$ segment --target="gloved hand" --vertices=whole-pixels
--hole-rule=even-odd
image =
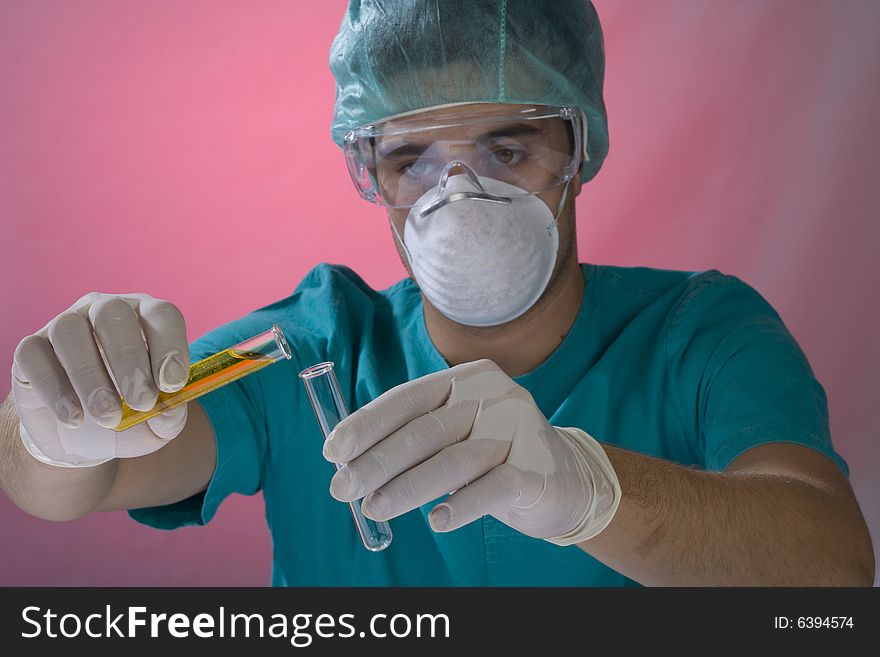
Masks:
[[[339,501],[351,501],[366,495],[362,505],[364,514],[376,520],[388,520],[453,491],[450,496],[431,511],[428,518],[434,531],[450,531],[488,514],[522,533],[561,545],[575,544],[599,534],[610,522],[621,499],[619,481],[601,445],[580,429],[551,427],[528,393],[489,360],[482,360],[460,365],[396,386],[340,422],[325,442],[324,455],[328,460],[346,464],[332,478],[330,492]]]
[[[149,410],[155,405],[159,390],[173,392],[185,386],[189,375],[189,354],[183,317],[174,304],[143,294],[116,295],[91,293],[83,297],[37,332],[24,338],[15,350],[12,372],[12,390],[23,444],[34,457],[51,465],[80,467],[96,465],[117,457],[135,457],[154,452],[180,433],[186,423],[187,411],[185,403],[121,433],[109,429],[119,424],[122,412],[120,396],[135,410]]]

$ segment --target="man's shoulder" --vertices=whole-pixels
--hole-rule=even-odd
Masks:
[[[663,296],[676,289],[682,289],[691,278],[700,274],[691,271],[663,269],[640,266],[619,266],[588,264],[583,265],[587,278],[605,287],[612,289],[616,295],[622,293],[648,299]]]
[[[759,305],[762,310],[770,309],[769,304],[753,287],[736,276],[713,269],[698,271],[663,269],[647,267],[630,267],[584,264],[587,276],[619,293],[627,292],[633,295],[650,299],[668,296],[674,303],[676,314],[685,313],[695,305],[710,304],[722,301],[744,302],[751,306]]]
[[[769,302],[753,287],[735,275],[726,274],[716,270],[692,273],[687,279],[670,321],[670,329],[682,324],[701,324],[736,326],[761,320],[782,323],[779,315]]]
[[[385,289],[375,289],[350,267],[340,264],[320,263],[307,273],[296,290],[315,289],[325,291],[340,291],[367,296],[377,296],[386,297],[400,291],[404,291],[413,286],[411,279],[405,278]]]
[[[584,265],[587,281],[592,280],[597,288],[598,302],[607,312],[619,312],[631,317],[652,316],[660,323],[655,329],[673,340],[688,342],[693,334],[708,332],[722,336],[743,325],[771,325],[776,329],[784,326],[778,313],[756,289],[736,276],[713,269],[702,271],[670,270],[645,267],[627,267]]]
[[[372,306],[373,312],[381,308],[388,308],[405,303],[418,294],[410,278],[404,279],[385,289],[375,289],[351,268],[340,264],[320,263],[308,272],[290,295],[260,309],[256,312],[288,311],[307,312],[312,311],[325,313],[331,310],[365,311]]]
[[[307,341],[310,335],[319,343],[326,335],[358,330],[373,324],[386,325],[401,321],[415,308],[419,299],[418,291],[409,279],[403,280],[384,290],[375,290],[351,268],[335,264],[321,263],[307,273],[291,294],[249,312],[244,316],[215,328],[200,338],[198,342],[213,346],[224,344],[228,345],[252,336],[275,323],[296,334],[298,341]]]

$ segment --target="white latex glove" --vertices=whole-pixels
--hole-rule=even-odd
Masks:
[[[580,429],[551,427],[527,391],[512,380],[491,361],[483,360],[460,365],[397,386],[342,420],[325,442],[324,455],[328,460],[347,464],[332,477],[330,492],[338,501],[350,501],[366,496],[362,504],[365,515],[376,520],[388,520],[453,491],[449,497],[430,512],[429,521],[434,531],[450,531],[488,514],[520,532],[564,546],[590,539],[609,524],[618,506],[621,494],[617,477],[601,445]]]
[[[23,444],[34,457],[50,465],[83,467],[96,465],[117,457],[135,457],[153,452],[178,435],[186,423],[187,412],[185,404],[122,432],[114,432],[109,428],[118,425],[122,412],[120,394],[134,410],[149,410],[155,405],[159,391],[172,392],[185,386],[189,373],[189,354],[183,317],[174,304],[143,294],[115,295],[90,292],[34,334],[24,338],[15,350],[12,372],[12,388]]]

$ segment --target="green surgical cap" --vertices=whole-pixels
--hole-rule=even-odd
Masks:
[[[597,173],[608,151],[607,119],[602,93],[604,70],[604,47],[601,27],[594,7],[586,0],[351,0],[330,51],[330,67],[336,81],[336,96],[331,134],[335,143],[342,145],[345,132],[395,115],[455,103],[470,102],[575,106],[584,111],[587,121],[589,161],[584,164],[582,179],[585,183]]]

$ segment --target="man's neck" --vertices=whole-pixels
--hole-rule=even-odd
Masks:
[[[583,297],[584,279],[575,251],[559,273],[559,277],[534,307],[518,319],[498,327],[468,327],[449,320],[425,300],[424,306],[426,327],[433,343],[449,364],[454,365],[483,358],[491,359],[511,377],[528,373],[537,367],[561,344],[576,319]]]

